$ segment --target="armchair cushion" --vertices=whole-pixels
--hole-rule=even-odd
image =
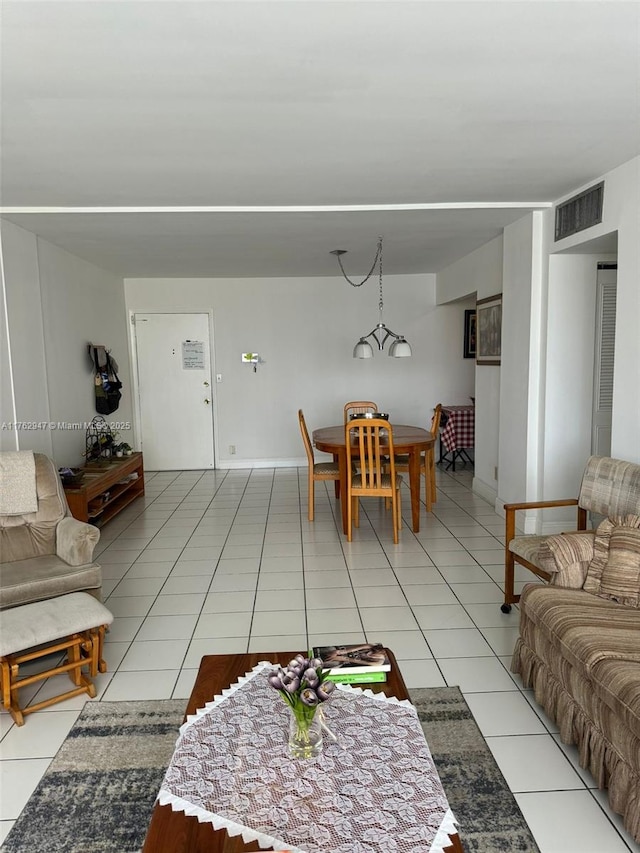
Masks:
[[[552,577],[552,583],[556,585],[578,589],[583,587],[589,564],[593,557],[594,549],[594,533],[569,533],[549,536],[546,542],[556,564],[556,572]]]
[[[596,531],[593,558],[589,566],[584,586],[585,591],[636,608],[640,606],[640,515],[628,515],[620,518],[607,519],[600,524]]]
[[[72,567],[53,554],[9,563],[0,564],[0,610],[24,604],[55,597],[80,590],[87,591],[100,601],[101,595],[101,568],[95,564]]]
[[[554,556],[548,546],[548,536],[530,535],[524,535],[513,538],[509,543],[509,550],[516,555],[546,572],[554,574],[558,569]]]

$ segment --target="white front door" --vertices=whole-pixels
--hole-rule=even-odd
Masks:
[[[592,453],[596,455],[611,456],[612,409],[615,341],[617,265],[610,263],[598,264],[597,282],[595,358],[594,363],[594,384],[592,426]]]
[[[151,470],[205,469],[214,468],[213,409],[210,360],[209,318],[207,314],[184,314],[136,313],[134,317],[134,335],[137,365],[137,379],[142,448],[145,468]]]

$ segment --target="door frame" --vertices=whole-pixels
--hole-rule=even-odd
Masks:
[[[128,309],[128,338],[132,377],[132,405],[134,436],[136,443],[140,447],[142,431],[141,424],[142,420],[140,404],[140,388],[134,318],[136,314],[159,314],[182,315],[203,314],[208,316],[209,348],[209,353],[211,376],[211,384],[213,432],[213,467],[207,470],[217,470],[218,448],[218,395],[213,390],[216,380],[215,350],[214,339],[214,322],[213,311],[209,309],[198,310],[178,311],[167,309],[145,309],[140,307],[135,309]],[[144,446],[142,450],[144,455]]]

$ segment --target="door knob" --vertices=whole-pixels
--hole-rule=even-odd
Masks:
[[[205,404],[209,404],[210,402],[211,401],[207,398],[204,399]]]
[[[204,386],[209,387],[209,383],[208,381],[204,381],[203,384]]]

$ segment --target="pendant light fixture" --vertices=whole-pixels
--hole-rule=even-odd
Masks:
[[[395,358],[408,357],[412,355],[411,347],[402,335],[396,334],[385,325],[383,319],[383,284],[382,280],[383,272],[382,258],[383,238],[379,237],[376,255],[369,273],[359,282],[354,282],[347,276],[342,263],[341,256],[347,253],[347,250],[332,250],[331,254],[336,255],[343,276],[352,287],[359,287],[366,283],[378,266],[379,284],[379,321],[372,331],[359,339],[354,348],[353,353],[353,358],[373,358],[373,349],[371,343],[366,339],[372,338],[376,343],[379,351],[383,351],[386,341],[390,338],[392,339],[389,349],[388,355]]]

